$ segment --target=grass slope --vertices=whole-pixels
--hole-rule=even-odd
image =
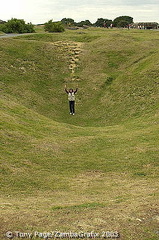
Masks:
[[[158,135],[158,98],[159,82],[158,65],[159,39],[158,32],[148,31],[128,31],[92,29],[74,32],[68,31],[63,34],[45,34],[41,33],[12,39],[0,39],[1,65],[0,77],[2,81],[2,95],[1,100],[2,132],[1,201],[2,233],[1,240],[7,230],[27,232],[60,230],[67,231],[85,232],[119,231],[123,240],[136,239],[154,240],[158,238],[158,223],[159,219],[158,206],[158,148],[159,144]],[[63,90],[65,83],[70,87],[80,86],[77,98],[77,114],[73,117],[68,115],[67,97]],[[77,42],[82,42],[81,51],[73,79],[69,67],[72,56],[72,45]]]

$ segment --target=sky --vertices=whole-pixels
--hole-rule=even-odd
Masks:
[[[78,22],[84,20],[90,20],[93,24],[99,18],[104,18],[113,20],[119,16],[125,16],[125,15],[133,17],[134,22],[139,22],[150,21],[159,23],[159,0],[0,0],[0,19],[6,21],[12,18],[24,19],[27,22],[32,22],[33,24],[37,24],[44,23],[51,19],[55,21],[59,21],[63,18],[71,18]]]

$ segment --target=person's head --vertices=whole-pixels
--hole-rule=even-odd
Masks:
[[[69,92],[72,93],[73,91],[73,89],[69,89]]]

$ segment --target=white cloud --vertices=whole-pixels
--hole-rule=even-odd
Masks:
[[[115,18],[122,15],[128,15],[133,17],[135,21],[159,21],[159,1],[157,0],[103,0],[42,0],[5,0],[1,3],[0,14],[0,19],[4,20],[8,20],[12,17],[21,18],[25,19],[28,22],[39,23],[43,23],[51,19],[60,20],[65,17],[69,17],[74,19],[75,21],[79,21],[88,19],[93,22],[95,22],[97,18],[103,17],[104,18],[108,18],[113,20]]]

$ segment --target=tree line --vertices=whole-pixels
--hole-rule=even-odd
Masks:
[[[113,20],[102,18],[98,18],[96,22],[94,23],[92,23],[88,20],[77,22],[70,18],[63,18],[61,21],[64,25],[69,26],[73,26],[82,27],[86,25],[87,26],[102,27],[106,27],[108,28],[112,26],[113,27],[128,27],[129,25],[129,24],[133,23],[133,18],[129,16],[119,16]]]
[[[129,16],[119,16],[113,20],[101,18],[98,18],[96,22],[94,23],[92,23],[88,20],[77,22],[73,21],[75,20],[71,18],[64,18],[59,22],[54,22],[51,20],[44,24],[45,25],[44,27],[45,31],[52,32],[61,32],[65,30],[65,26],[66,28],[73,27],[86,27],[84,26],[93,27],[103,27],[107,28],[112,27],[123,27],[121,28],[129,27],[133,22],[133,18]]]
[[[133,18],[129,16],[119,16],[113,20],[101,18],[98,18],[96,22],[94,23],[92,23],[88,20],[77,22],[76,22],[71,18],[63,18],[61,21],[55,22],[52,21],[54,20],[50,20],[44,24],[44,27],[45,31],[52,32],[62,32],[66,29],[64,28],[75,27],[82,27],[86,26],[103,27],[107,28],[112,27],[127,27],[131,24],[133,23]],[[33,33],[35,32],[34,25],[31,23],[26,23],[23,19],[19,19],[13,18],[12,19],[7,21],[0,24],[0,31],[4,32],[5,33]]]

